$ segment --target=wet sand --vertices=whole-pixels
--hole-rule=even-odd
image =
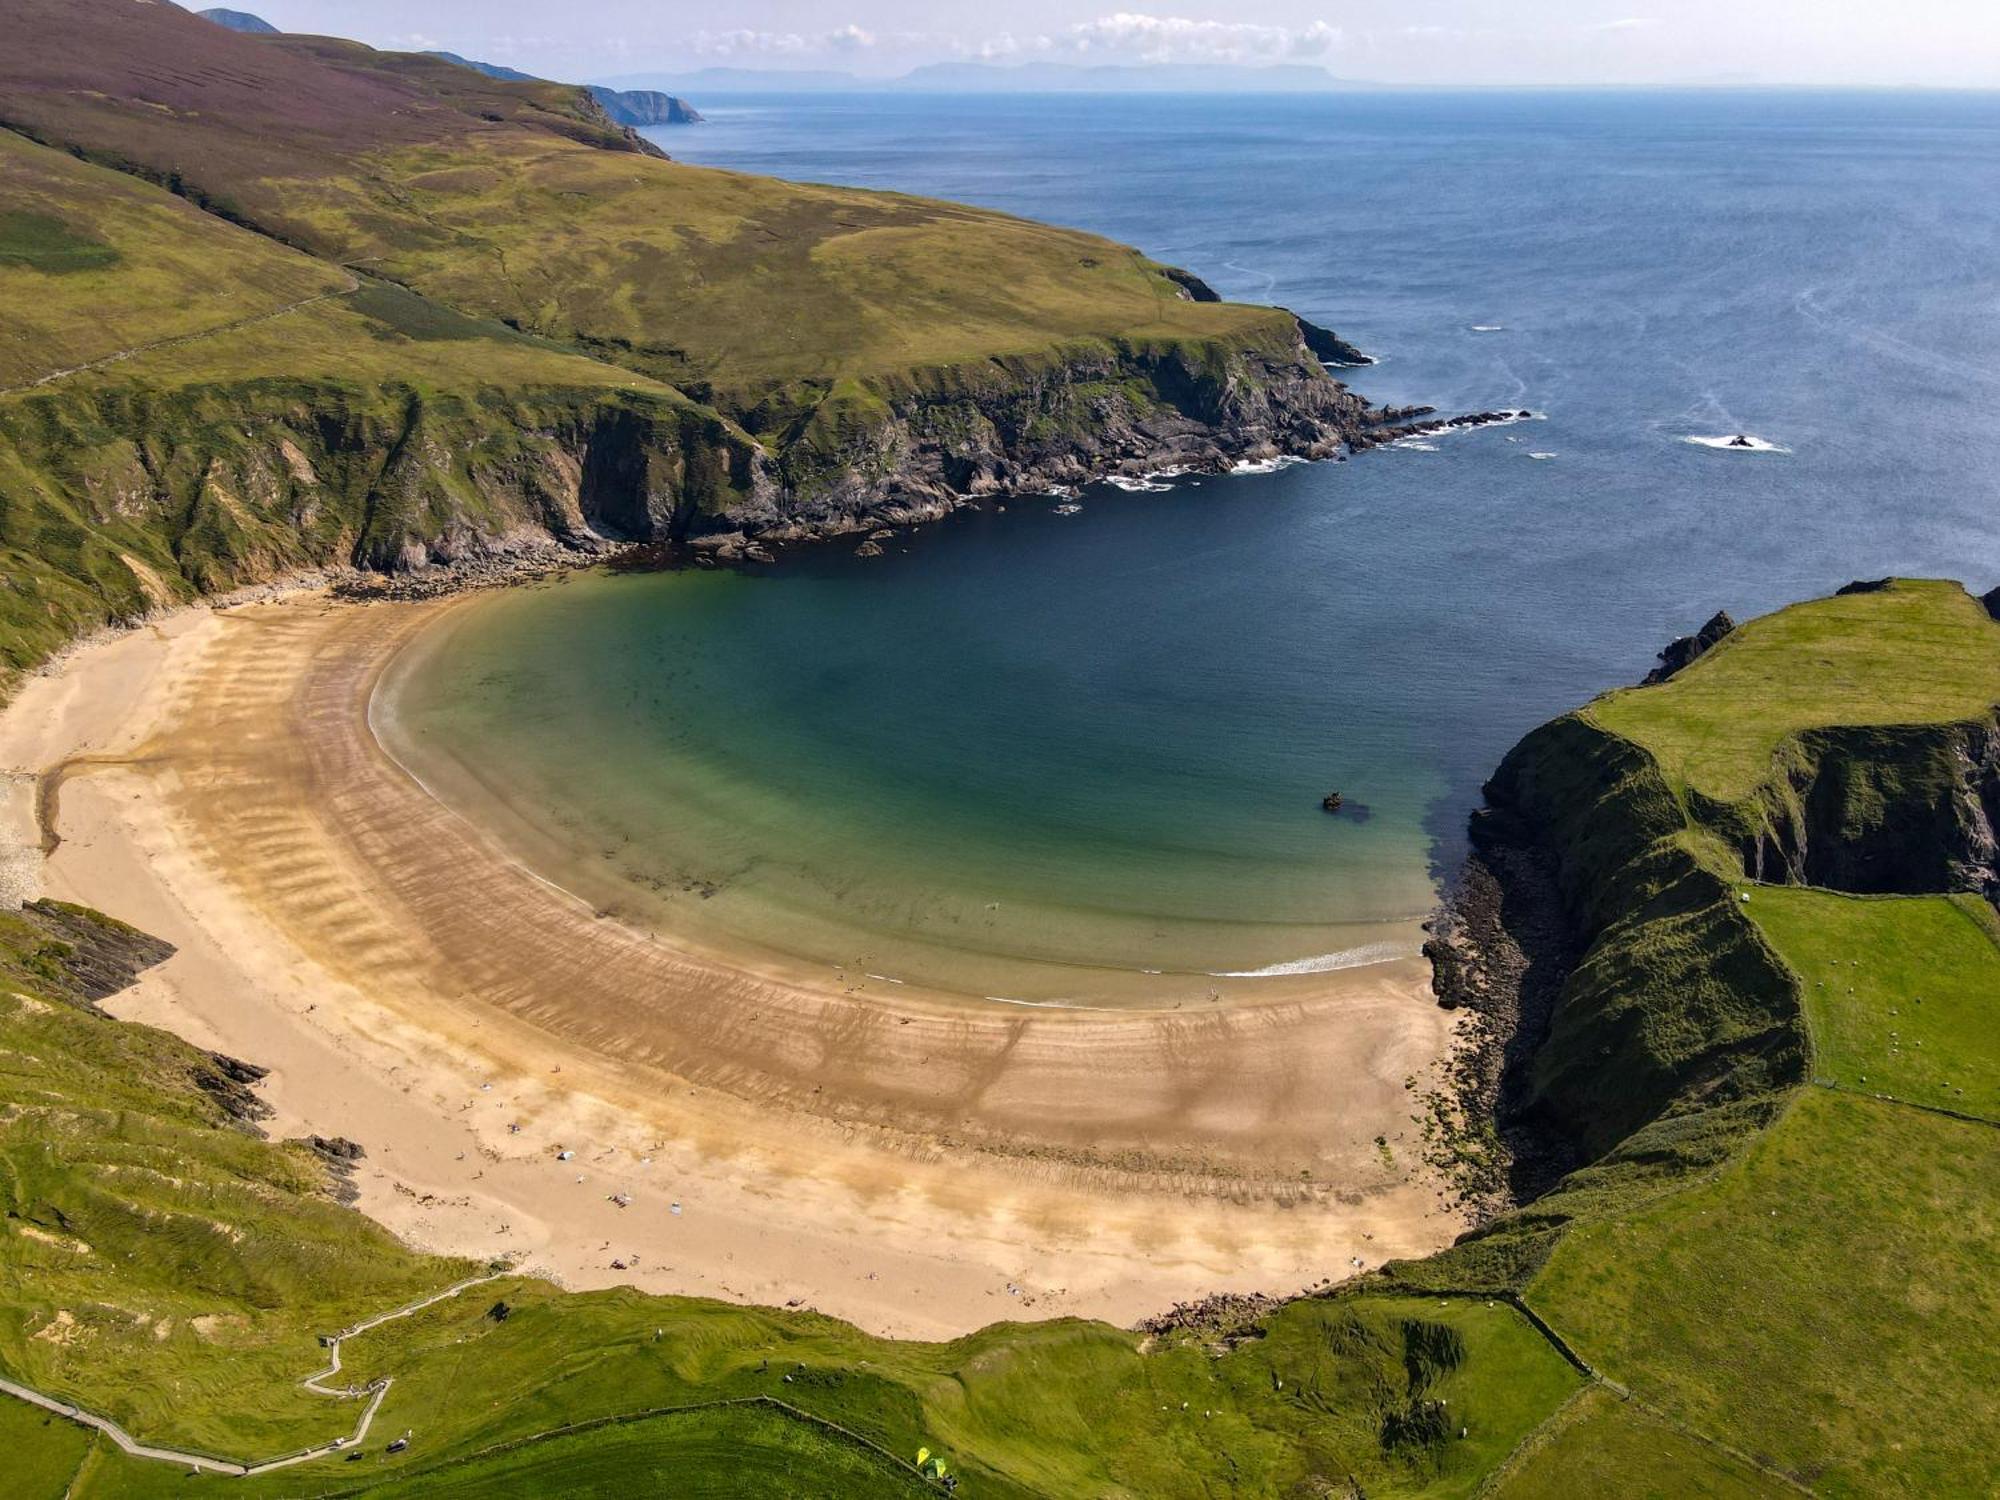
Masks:
[[[423,1248],[484,1257],[510,1253],[572,1287],[612,1285],[815,1307],[884,1334],[945,1337],[1003,1318],[1081,1314],[1127,1323],[1176,1301],[1224,1290],[1286,1291],[1445,1243],[1460,1228],[1419,1168],[1415,1102],[1452,1035],[1419,959],[1265,983],[1256,1004],[1108,1012],[1030,1010],[917,991],[850,993],[838,975],[777,968],[769,958],[701,951],[599,915],[524,869],[476,826],[434,800],[379,749],[367,725],[368,697],[394,652],[455,603],[346,605],[309,593],[223,611],[194,610],[78,651],[55,673],[27,681],[0,718],[8,872],[156,932],[181,950],[110,1008],[268,1067],[273,1133],[345,1135],[364,1144],[359,1206]]]

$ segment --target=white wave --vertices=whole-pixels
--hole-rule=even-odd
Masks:
[[[1082,505],[1073,501],[1067,501],[1057,505],[1054,509],[1054,514],[1066,516],[1080,513],[1083,509]]]
[[[1471,325],[1470,331],[1477,333],[1492,333],[1504,331],[1505,325]]]
[[[1393,961],[1409,956],[1407,945],[1391,942],[1380,942],[1275,964],[1251,971],[1224,971],[1212,973],[1210,977],[1257,978],[1327,973]]]
[[[1104,482],[1123,491],[1130,493],[1160,493],[1169,491],[1171,486],[1151,479],[1124,475],[1112,475],[1106,477]]]
[[[1558,457],[1557,453],[1546,451],[1534,451],[1527,454],[1531,459],[1538,460],[1552,460]]]
[[[883,974],[868,972],[865,977],[871,979],[898,985],[905,985],[907,981]]]
[[[987,995],[985,999],[992,1002],[1032,1008],[1049,1008],[1092,1011],[1117,1009],[1117,1007],[1097,1006],[1062,1000],[1032,1000],[992,995]]]
[[[1270,458],[1253,460],[1242,460],[1232,464],[1228,472],[1235,476],[1267,475],[1279,472],[1284,469],[1304,463],[1304,459],[1291,455],[1281,455]]]
[[[1683,438],[1683,442],[1717,450],[1735,452],[1758,452],[1788,454],[1791,450],[1762,438],[1746,434],[1725,434],[1721,435],[1688,435]]]
[[[1393,449],[1408,451],[1432,453],[1440,451],[1436,443],[1417,438],[1405,438],[1397,441],[1390,445]]]

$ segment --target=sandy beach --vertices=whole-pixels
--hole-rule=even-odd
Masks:
[[[225,610],[193,609],[85,647],[22,686],[0,718],[10,885],[95,906],[176,943],[179,952],[108,1008],[266,1067],[273,1135],[341,1134],[363,1144],[359,1206],[422,1248],[481,1257],[508,1254],[574,1288],[613,1285],[819,1309],[883,1334],[942,1338],[1004,1318],[1079,1314],[1128,1323],[1177,1301],[1227,1289],[1284,1292],[1447,1242],[1459,1228],[1420,1167],[1413,1113],[1452,1034],[1419,959],[1288,979],[1257,1003],[1191,1011],[1035,1012],[915,991],[849,993],[838,980],[692,948],[601,916],[526,870],[475,825],[437,802],[380,750],[368,726],[368,696],[393,653],[458,602],[356,605],[305,592]]]

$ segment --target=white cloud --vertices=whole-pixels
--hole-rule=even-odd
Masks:
[[[795,33],[778,33],[746,29],[736,29],[722,32],[701,31],[696,33],[692,41],[693,51],[704,56],[787,55],[805,52],[809,45],[805,37]]]
[[[1321,20],[1299,27],[1119,12],[1071,26],[1047,41],[1049,50],[1099,57],[1134,59],[1143,62],[1263,63],[1323,57],[1341,41],[1341,30]]]
[[[1602,32],[1628,32],[1652,29],[1662,24],[1658,18],[1642,17],[1633,17],[1614,20],[1595,25],[1590,30]]]
[[[857,25],[850,23],[827,34],[823,40],[826,47],[838,51],[856,51],[873,47],[876,42],[875,36]]]

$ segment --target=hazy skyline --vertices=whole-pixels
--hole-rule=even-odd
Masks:
[[[1510,0],[1411,0],[1396,9],[1327,0],[1200,0],[1184,6],[1119,8],[1086,0],[1020,0],[1006,8],[912,0],[726,0],[722,5],[620,0],[301,0],[235,0],[286,30],[348,35],[381,47],[450,50],[552,76],[575,79],[727,66],[766,69],[836,69],[885,78],[929,62],[982,59],[998,62],[1312,64],[1349,79],[1409,84],[1618,85],[1723,83],[2000,86],[2000,8],[1991,0],[1928,0],[1918,8],[1885,7],[1876,0],[1562,0],[1536,8]]]

